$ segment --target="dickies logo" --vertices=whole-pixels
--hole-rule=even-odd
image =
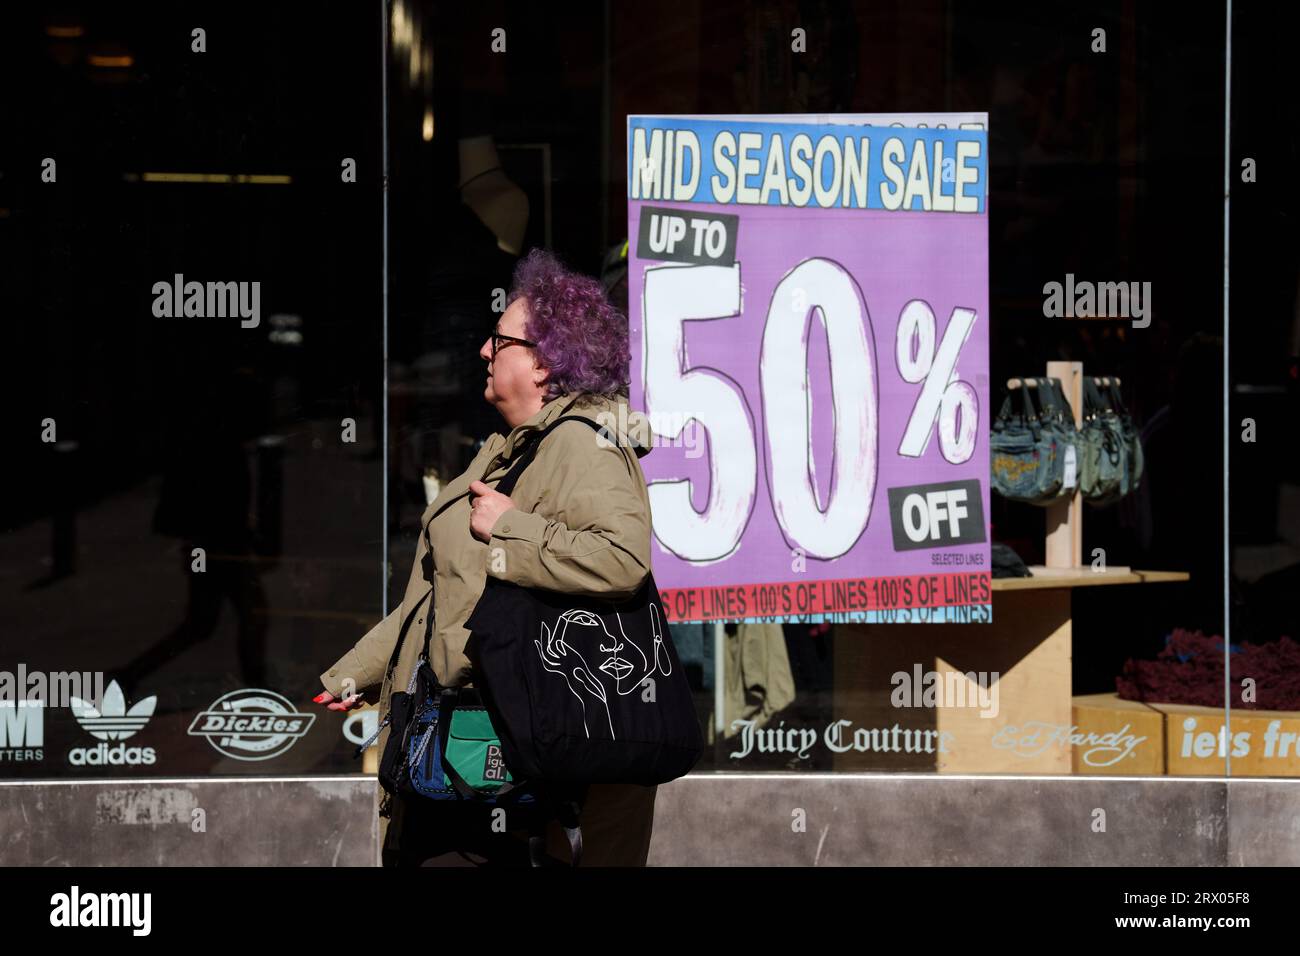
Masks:
[[[489,744],[486,751],[483,778],[486,780],[506,782],[507,776],[501,748],[494,744]]]
[[[276,692],[264,689],[241,689],[218,698],[209,708],[196,716],[187,731],[188,735],[205,737],[214,749],[226,757],[247,761],[267,760],[283,754],[305,735],[315,719],[315,714],[297,711],[292,702]]]

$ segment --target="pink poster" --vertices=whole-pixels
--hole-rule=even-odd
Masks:
[[[983,622],[991,618],[989,555],[987,137],[983,116],[936,116],[901,126],[890,117],[628,117],[629,248],[632,408],[648,418],[656,449],[642,461],[652,498],[654,573],[672,621],[734,620]]]

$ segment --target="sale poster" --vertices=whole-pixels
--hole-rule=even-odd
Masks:
[[[632,409],[646,418],[656,447],[643,461],[653,516],[653,569],[670,621],[988,622],[992,617],[989,547],[987,121],[982,114],[914,116],[630,116],[628,122],[629,305]]]

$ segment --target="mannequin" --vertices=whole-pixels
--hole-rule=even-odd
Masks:
[[[515,256],[521,255],[529,213],[529,203],[526,193],[510,180],[501,168],[497,152],[490,135],[461,138],[458,143],[459,157],[459,184],[461,199],[490,230],[497,238],[497,245],[503,251]]]

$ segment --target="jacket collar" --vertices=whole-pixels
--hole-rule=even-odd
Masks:
[[[513,457],[517,448],[535,432],[545,427],[568,411],[583,394],[579,392],[569,392],[548,402],[533,416],[513,429],[505,436],[495,432],[489,439],[489,443],[495,446],[493,460],[504,459],[508,460]]]

